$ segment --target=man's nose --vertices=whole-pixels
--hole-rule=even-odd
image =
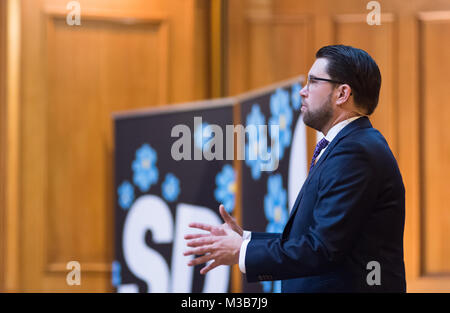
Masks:
[[[307,89],[307,85],[305,85],[300,91],[300,93],[299,91],[301,97],[306,97],[307,95],[308,90]]]

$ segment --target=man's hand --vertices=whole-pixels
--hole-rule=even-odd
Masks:
[[[225,222],[222,226],[226,227],[225,226],[225,225],[237,233],[242,237],[243,235],[243,229],[239,226],[234,218],[228,214],[223,205],[221,204],[219,207],[220,214]]]
[[[220,205],[219,210],[222,217],[224,219],[225,223],[220,226],[215,226],[199,223],[191,223],[189,227],[205,230],[209,232],[209,234],[188,234],[183,238],[188,239],[187,246],[194,248],[184,252],[184,256],[193,255],[203,255],[192,260],[188,264],[189,266],[193,266],[213,261],[203,268],[200,272],[201,274],[205,274],[214,268],[220,265],[231,265],[239,263],[239,254],[241,245],[243,241],[242,237],[243,231],[241,227],[236,222],[226,211],[223,205]]]
[[[225,230],[228,229],[233,230],[241,236],[243,235],[243,229],[239,226],[234,218],[228,214],[223,205],[221,204],[219,207],[219,211],[225,223],[220,226],[214,226],[201,223],[190,223],[188,227],[200,229],[210,232],[210,234],[188,234],[183,238],[187,240],[194,239],[204,237],[208,237],[212,235],[216,235],[217,236],[222,235],[226,235]]]

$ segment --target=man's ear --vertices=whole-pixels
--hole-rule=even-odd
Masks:
[[[344,85],[340,85],[337,90],[337,96],[336,103],[339,105],[341,105],[348,101],[349,97],[352,95],[352,91],[350,86],[347,84],[342,84]]]

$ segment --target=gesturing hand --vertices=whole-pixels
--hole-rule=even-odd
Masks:
[[[206,224],[200,223],[190,223],[188,227],[200,229],[210,232],[210,234],[188,234],[183,238],[187,240],[194,239],[204,237],[208,237],[212,235],[219,236],[227,235],[225,231],[227,229],[233,230],[241,236],[243,235],[243,229],[239,226],[234,218],[228,214],[223,205],[221,204],[219,207],[219,211],[221,216],[225,222],[225,223],[219,226],[214,226]]]
[[[214,268],[220,265],[231,265],[239,263],[239,252],[243,240],[242,238],[243,230],[236,222],[234,218],[227,213],[223,205],[220,205],[219,210],[221,215],[225,222],[225,223],[219,226],[214,226],[201,223],[193,223],[189,224],[190,227],[204,230],[209,232],[209,234],[189,234],[184,237],[188,241],[187,246],[194,248],[184,252],[184,256],[193,255],[203,255],[192,260],[188,264],[189,266],[193,266],[205,263],[214,260],[200,271],[201,274],[205,274]]]

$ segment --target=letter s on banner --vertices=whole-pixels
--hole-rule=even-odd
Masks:
[[[145,235],[147,231],[151,231],[154,243],[171,243],[173,239],[173,222],[171,213],[165,202],[156,196],[148,195],[138,198],[128,212],[124,225],[123,232],[123,252],[125,261],[133,274],[147,283],[149,292],[159,292],[164,293],[169,291],[170,272],[166,260],[156,251],[148,247],[145,242]]]

